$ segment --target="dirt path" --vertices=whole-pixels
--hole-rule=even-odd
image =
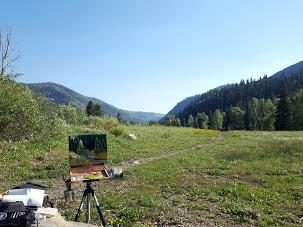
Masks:
[[[200,144],[189,148],[179,150],[169,151],[163,153],[153,157],[148,157],[142,158],[135,160],[126,161],[119,166],[123,168],[123,170],[134,167],[135,166],[148,163],[162,159],[169,157],[175,156],[186,152],[192,152],[196,150],[197,148],[201,148],[216,144],[221,142],[224,141],[224,135],[221,131],[219,135],[215,140],[214,140],[204,144]],[[51,201],[55,202],[56,207],[58,205],[57,201],[62,201],[64,200],[63,195],[63,191],[65,190],[65,186],[63,182],[59,182],[61,183],[56,185],[55,186],[48,190],[49,196],[50,194]],[[79,191],[83,189],[79,186],[75,186],[74,189],[75,191]],[[58,207],[63,213],[62,207]]]
[[[196,150],[198,148],[202,148],[207,146],[216,144],[220,142],[224,141],[224,136],[223,132],[220,132],[219,136],[216,140],[203,144],[198,145],[193,147],[180,150],[171,151],[165,152],[157,156],[152,157],[148,157],[142,158],[136,160],[132,160],[122,163],[120,166],[123,170],[139,165],[148,163],[159,160],[165,158],[178,155],[182,153],[183,153]]]
[[[178,155],[187,152],[191,152],[197,149],[198,148],[202,148],[207,146],[216,144],[220,142],[224,141],[224,136],[223,132],[220,132],[219,136],[213,141],[203,144],[197,145],[193,147],[180,150],[168,151],[163,153],[156,156],[150,157],[141,158],[136,160],[131,160],[124,162],[120,165],[117,166],[121,167],[124,170],[139,165],[148,163],[162,159],[169,157]],[[60,181],[60,182],[51,188],[48,192],[49,193],[52,200],[55,201],[60,198],[61,199],[63,199],[63,194],[62,194],[65,189],[65,185],[64,183]],[[74,185],[74,190],[77,191],[78,187]]]

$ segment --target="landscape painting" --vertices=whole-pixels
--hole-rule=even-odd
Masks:
[[[70,173],[70,177],[72,182],[79,182],[95,180],[99,180],[108,177],[107,174],[106,169],[104,164],[107,160],[107,147],[106,134],[91,134],[89,135],[77,135],[69,136],[69,157]]]
[[[97,135],[91,134],[93,135],[79,135],[69,136],[69,156],[70,166],[72,167],[85,164],[104,164],[107,160],[107,147],[106,134],[101,134]]]

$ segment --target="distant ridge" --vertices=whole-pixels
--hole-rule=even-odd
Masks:
[[[184,99],[180,102],[171,110],[159,121],[163,122],[166,116],[171,115],[177,115],[181,113],[183,111],[190,105],[202,97],[202,95],[205,96],[208,92],[223,89],[234,86],[233,84],[226,84],[228,85],[223,85],[213,89],[211,89],[207,92],[199,94],[194,96],[188,97]],[[269,78],[273,80],[277,78],[289,77],[290,76],[301,71],[303,71],[303,60],[299,62],[294,64],[281,70],[274,74],[270,77]]]
[[[101,105],[102,111],[106,114],[110,116],[116,116],[119,112],[123,120],[131,122],[140,123],[147,123],[151,121],[157,122],[165,115],[151,112],[133,111],[129,111],[120,109],[99,99],[85,96],[74,91],[62,85],[56,83],[48,82],[43,83],[30,83],[24,84],[27,86],[33,91],[41,94],[48,98],[58,105],[62,105],[70,103],[75,107],[84,109],[90,100]]]
[[[285,76],[286,77],[298,72],[301,70],[303,70],[303,61],[301,61],[288,67],[276,73],[271,76],[273,78],[277,77],[281,77]]]

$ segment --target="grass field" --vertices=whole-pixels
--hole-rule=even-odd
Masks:
[[[132,142],[122,135],[117,137],[110,135],[108,139],[109,145],[109,166],[117,166],[122,165],[127,167],[124,179],[95,184],[99,199],[102,203],[108,223],[112,225],[118,224],[125,226],[179,225],[183,226],[246,225],[267,226],[271,225],[282,226],[303,226],[303,132],[257,132],[239,131],[222,133],[217,131],[155,126],[137,126],[123,126],[126,133],[133,133],[138,136],[138,140]],[[65,143],[61,142],[57,144],[50,143],[32,146],[27,144],[1,144],[1,158],[0,171],[1,189],[4,190],[21,181],[30,180],[48,184],[53,188],[50,192],[64,191],[64,185],[60,175],[67,172],[67,151]],[[80,202],[81,190],[77,190],[77,202],[66,204],[63,199],[55,201],[64,216],[68,219],[73,219],[77,207]],[[124,165],[138,159],[140,164],[134,165]],[[95,209],[93,216],[97,217]]]

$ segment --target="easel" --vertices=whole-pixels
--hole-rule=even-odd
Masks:
[[[91,197],[93,197],[96,205],[97,210],[101,220],[103,226],[106,226],[106,221],[101,208],[97,199],[97,197],[94,189],[91,184],[93,181],[97,181],[96,180],[92,180],[90,181],[86,181],[86,187],[83,193],[82,200],[81,202],[75,218],[76,223],[78,221],[82,211],[85,201],[86,200],[87,207],[86,214],[86,223],[89,223],[90,221],[91,203]]]

